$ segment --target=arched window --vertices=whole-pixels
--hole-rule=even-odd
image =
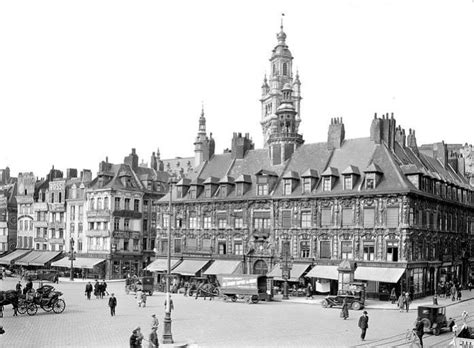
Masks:
[[[253,274],[257,274],[266,275],[268,271],[268,267],[264,260],[257,260],[254,265],[253,268]]]
[[[97,208],[98,210],[102,209],[102,198],[98,197],[100,198],[97,198]]]
[[[283,75],[286,76],[288,75],[288,63],[284,63],[283,66]]]
[[[90,201],[90,208],[91,210],[95,210],[95,200],[93,197]]]
[[[273,75],[277,75],[278,73],[277,67],[276,63],[273,63],[273,69],[272,67],[273,73]]]

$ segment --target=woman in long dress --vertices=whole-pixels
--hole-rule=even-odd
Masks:
[[[341,316],[345,321],[349,316],[349,306],[346,298],[344,298],[342,306],[341,315]]]

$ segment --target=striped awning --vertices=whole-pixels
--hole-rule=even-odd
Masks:
[[[338,280],[338,266],[334,265],[317,265],[305,276],[308,277],[314,278],[329,279]]]
[[[215,260],[211,266],[204,272],[203,271],[203,275],[207,275],[228,274],[241,274],[242,272],[242,261],[226,260]]]
[[[312,264],[306,263],[304,264],[293,264],[291,269],[290,272],[290,277],[287,281],[298,282],[300,277],[304,274],[311,265]],[[280,266],[280,264],[276,264],[272,270],[267,275],[267,277],[273,277],[274,280],[283,281],[282,274],[282,270]]]
[[[98,258],[94,258],[76,257],[76,258],[73,262],[73,267],[79,269],[92,269],[97,265],[103,262],[105,262],[105,259]],[[70,268],[71,266],[71,259],[70,261],[68,257],[66,257],[52,263],[51,266],[56,267]]]
[[[189,260],[185,260],[175,268],[172,272],[172,273],[187,276],[196,276],[198,272],[204,268],[210,261],[211,260],[191,260],[187,259]]]
[[[157,259],[150,263],[145,269],[152,272],[166,272],[168,265],[166,257],[165,259]],[[181,260],[175,259],[171,259],[171,270],[173,270],[177,265],[180,261]]]
[[[20,259],[14,262],[16,265],[31,266],[45,266],[49,262],[56,258],[62,254],[59,250],[58,252],[50,251],[37,251],[35,250]]]
[[[405,268],[398,268],[376,267],[361,267],[356,268],[354,275],[354,279],[391,283],[397,283],[398,281],[405,271]]]
[[[17,259],[22,257],[31,252],[31,250],[18,249],[0,258],[0,264],[5,265],[9,265]]]

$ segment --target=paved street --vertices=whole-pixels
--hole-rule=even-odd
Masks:
[[[172,314],[173,324],[173,336],[176,341],[188,341],[200,347],[336,347],[359,346],[403,346],[406,329],[411,328],[416,317],[416,303],[408,314],[395,310],[376,308],[368,308],[370,320],[367,341],[361,343],[357,323],[361,312],[350,311],[350,318],[346,321],[339,319],[339,309],[323,309],[317,302],[298,299],[293,302],[275,302],[252,305],[239,302],[235,303],[218,300],[210,301],[185,297],[181,295],[173,295],[175,310]],[[13,312],[10,306],[6,307],[5,316],[0,322],[4,327],[7,333],[0,337],[0,345],[6,347],[63,347],[67,346],[80,347],[126,347],[132,329],[139,325],[147,338],[150,331],[151,314],[156,313],[160,321],[160,339],[164,312],[164,294],[156,293],[148,299],[147,308],[138,308],[133,295],[125,295],[122,282],[108,284],[108,290],[115,293],[118,300],[117,317],[110,317],[106,299],[87,301],[84,294],[85,283],[60,282],[55,288],[63,291],[67,309],[61,314],[47,313],[39,309],[37,315],[30,317],[26,315],[12,317]],[[459,317],[463,309],[474,314],[474,301],[465,301],[448,307],[448,316]],[[437,337],[425,335],[426,346],[435,346],[444,347],[451,338],[450,332]],[[17,280],[13,277],[0,282],[1,290],[12,289]],[[447,303],[452,304],[450,300],[440,299],[440,304]],[[468,291],[464,291],[465,298],[471,295]]]

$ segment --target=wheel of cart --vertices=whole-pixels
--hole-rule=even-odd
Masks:
[[[19,299],[17,311],[20,314],[25,314],[27,310],[27,303],[25,299],[23,298],[24,299]]]
[[[31,303],[31,302],[27,304],[27,306],[26,311],[29,316],[32,316],[36,314],[38,309],[37,305],[35,303]]]
[[[58,314],[62,313],[65,309],[66,305],[64,300],[62,299],[57,299],[52,305],[52,309],[54,313]]]

